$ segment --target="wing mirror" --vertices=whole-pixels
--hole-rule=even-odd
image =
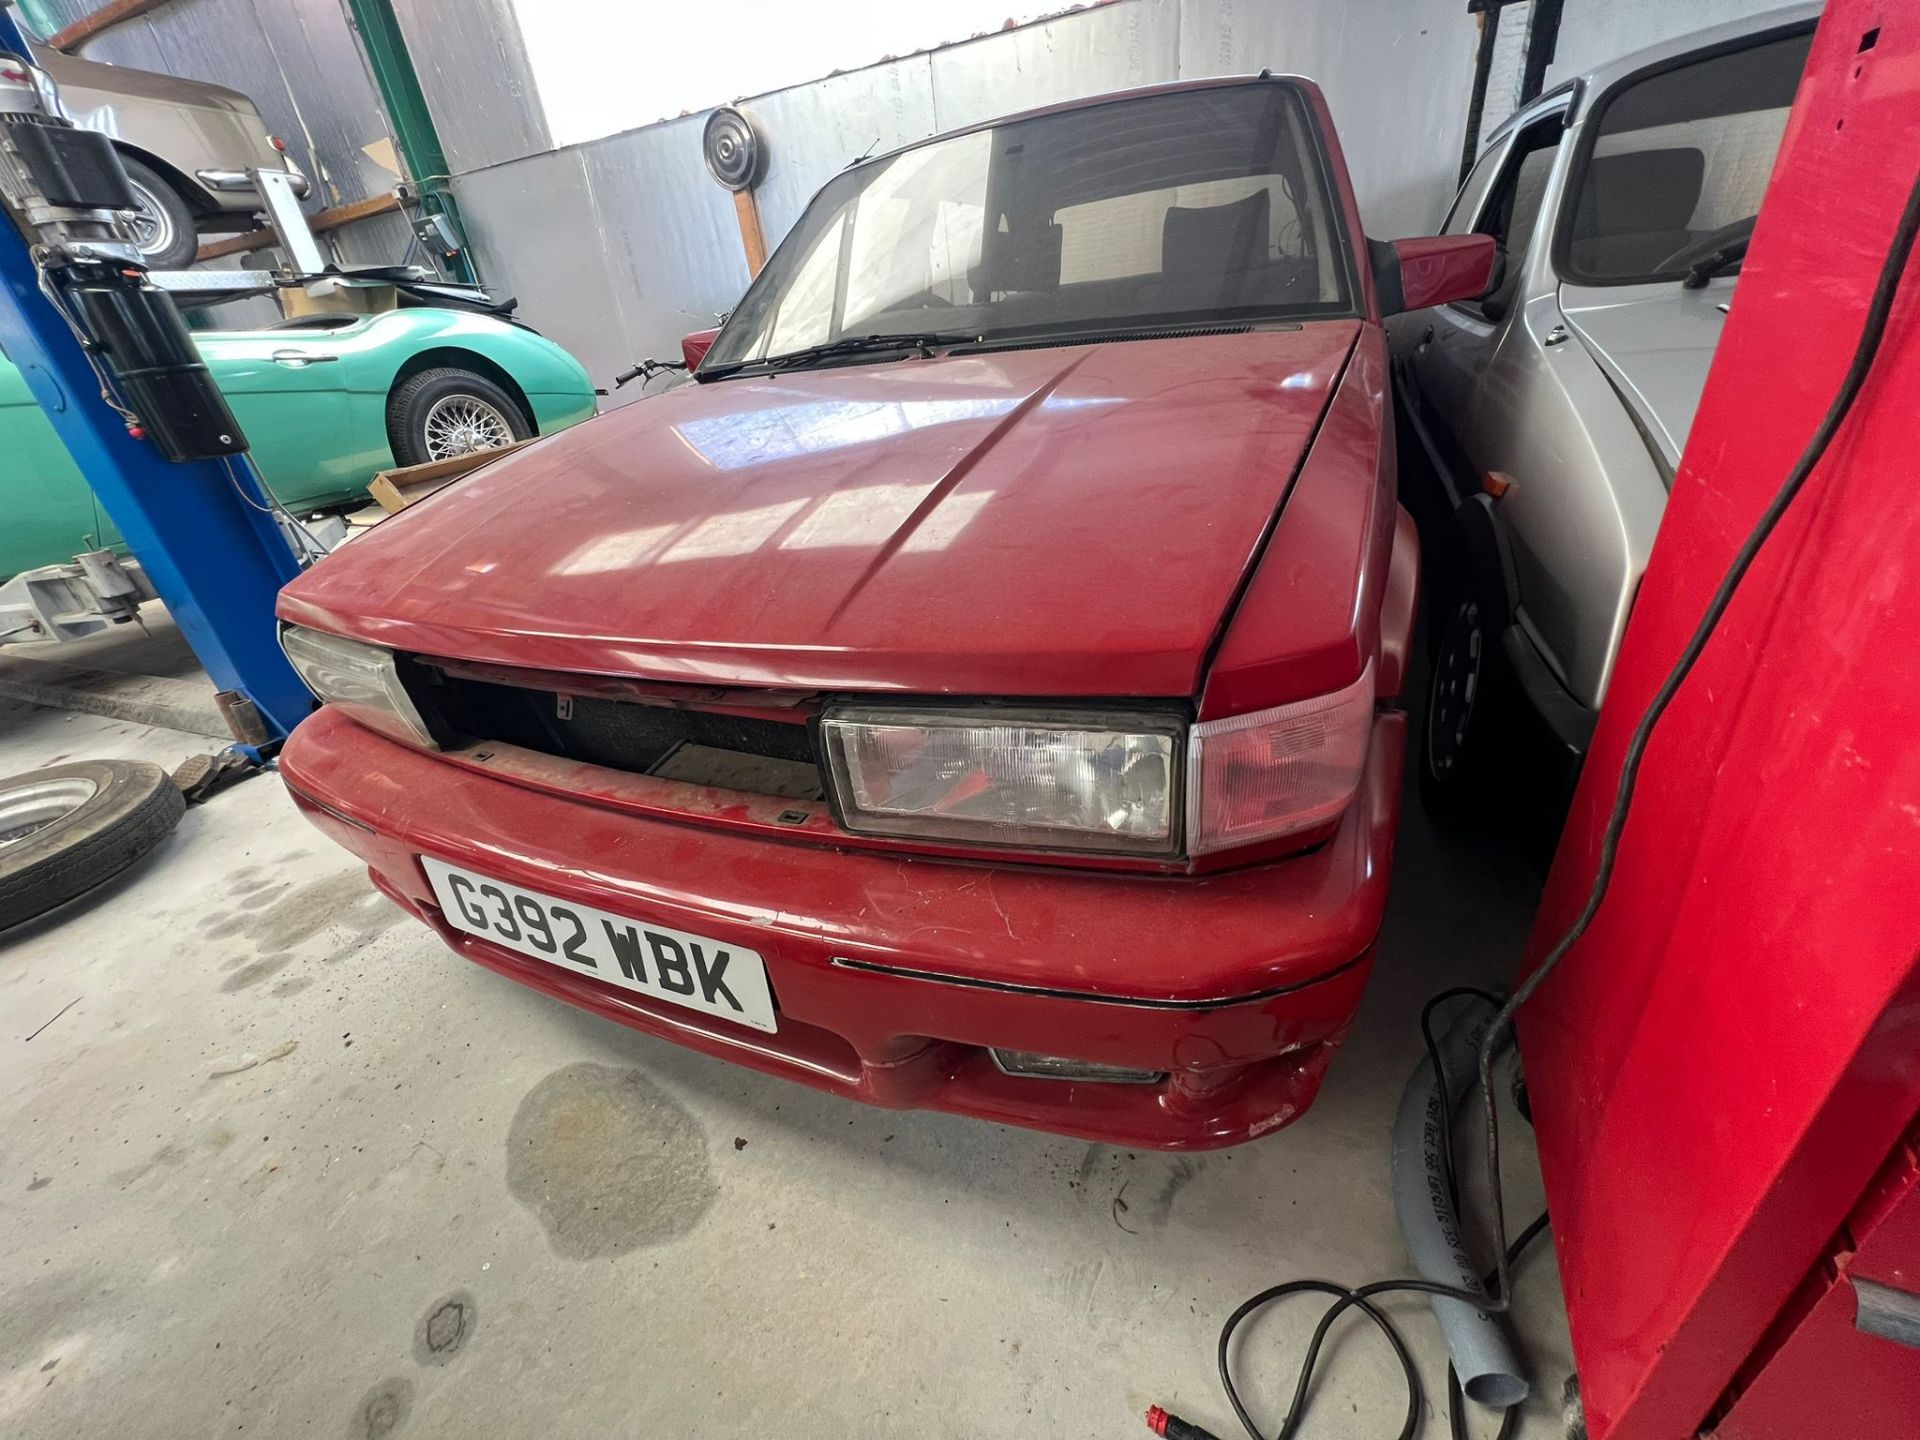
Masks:
[[[1383,316],[1481,298],[1494,284],[1497,246],[1493,237],[1481,234],[1401,239],[1389,242],[1368,240],[1368,249]]]
[[[719,334],[719,326],[694,332],[684,336],[681,341],[682,354],[687,366],[690,371],[697,368]]]

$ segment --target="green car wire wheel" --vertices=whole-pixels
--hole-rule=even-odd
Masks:
[[[496,383],[469,370],[437,366],[414,375],[395,388],[387,410],[389,436],[396,459],[403,466],[421,464],[503,446],[531,437],[534,425],[516,400]]]

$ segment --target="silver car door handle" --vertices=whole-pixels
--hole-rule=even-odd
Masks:
[[[340,358],[333,354],[315,353],[292,349],[281,349],[272,352],[270,358],[274,363],[292,368],[298,368],[310,364],[335,362]]]

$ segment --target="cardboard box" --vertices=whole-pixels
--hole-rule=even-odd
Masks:
[[[533,442],[530,438],[509,445],[411,466],[395,468],[379,472],[366,488],[386,513],[395,513],[485,465]]]

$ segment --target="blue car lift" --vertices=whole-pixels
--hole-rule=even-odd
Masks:
[[[117,526],[219,691],[242,751],[256,761],[272,751],[311,709],[314,701],[279,649],[274,614],[276,593],[300,568],[247,457],[172,463],[107,404],[81,341],[44,295],[26,236],[0,215],[0,346],[17,367],[105,510]],[[8,8],[0,5],[0,50],[30,54]]]

